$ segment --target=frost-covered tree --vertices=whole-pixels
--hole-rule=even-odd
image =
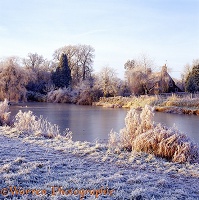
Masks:
[[[109,67],[105,67],[99,72],[100,73],[96,75],[95,80],[95,87],[96,89],[100,89],[103,93],[104,98],[105,97],[114,96],[118,95],[119,90],[121,85],[120,83],[121,83],[117,76],[116,77],[116,73],[114,69]]]
[[[32,75],[26,88],[27,88],[28,91],[44,94],[46,94],[50,89],[48,88],[52,88],[52,82],[51,77],[52,65],[54,64],[46,59],[44,59],[42,55],[38,55],[37,53],[29,53],[27,57],[28,58],[23,59],[23,63],[25,67]]]
[[[59,64],[55,72],[53,73],[52,78],[54,84],[56,88],[62,88],[66,87],[66,88],[70,85],[72,80],[71,75],[71,71],[68,65],[68,61],[67,56],[66,54],[62,54],[60,59]]]
[[[94,48],[89,45],[68,45],[55,50],[55,51],[53,55],[55,61],[58,62],[59,62],[60,58],[63,53],[67,55],[68,61],[68,66],[69,66],[71,70],[72,82],[74,86],[79,84],[82,80],[83,81],[87,80],[91,78],[91,74],[93,70],[92,68],[94,55]]]
[[[125,76],[127,85],[132,93],[136,95],[142,94],[146,94],[148,93],[150,89],[148,86],[148,75],[149,69],[151,74],[152,70],[154,67],[153,61],[144,54],[141,54],[138,58],[133,60],[129,60],[124,64],[125,72]]]
[[[29,79],[29,75],[25,69],[20,67],[19,64],[18,59],[15,57],[10,57],[0,62],[0,98],[2,101],[5,97],[6,98],[10,101],[22,101],[26,100],[26,83],[27,85]]]
[[[126,70],[125,73],[126,81],[129,88],[132,93],[132,94],[139,95],[137,94],[142,94],[144,93],[144,89],[143,84],[144,86],[144,81],[146,80],[145,71],[144,67],[139,65],[136,60],[128,60],[124,65]]]
[[[26,68],[30,68],[34,70],[35,69],[37,69],[41,67],[45,61],[45,60],[42,55],[38,55],[37,53],[29,53],[26,59],[25,57],[23,60],[23,62],[26,67]]]

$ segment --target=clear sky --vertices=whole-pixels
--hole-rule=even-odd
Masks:
[[[83,44],[90,45],[95,49],[95,58],[94,67],[95,71],[99,71],[102,67],[107,66],[117,69],[119,77],[123,77],[124,63],[129,59],[137,58],[141,53],[145,53],[152,59],[158,67],[164,65],[167,59],[168,67],[173,69],[171,75],[179,78],[185,64],[192,63],[192,60],[199,58],[199,0],[0,0],[0,57],[10,56],[14,55],[22,57],[26,57],[28,53],[37,53],[43,55],[45,58],[52,59],[53,52],[58,48],[67,45]]]

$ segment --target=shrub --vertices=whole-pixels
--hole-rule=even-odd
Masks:
[[[59,103],[71,103],[71,98],[70,89],[66,88],[60,89],[62,88],[55,90],[48,93],[47,96],[47,100],[48,102]]]
[[[8,100],[6,99],[2,102],[0,102],[0,125],[2,125],[9,124],[10,120],[10,116],[9,107]]]
[[[27,100],[30,101],[42,102],[46,102],[46,95],[36,92],[32,91],[28,91],[26,94]]]
[[[92,98],[91,91],[83,91],[79,96],[79,98],[77,102],[78,105],[92,105]]]
[[[125,127],[120,131],[119,140],[120,145],[123,149],[141,151],[165,158],[174,162],[178,162],[182,163],[187,162],[194,162],[199,160],[199,153],[197,145],[192,142],[186,135],[181,133],[175,129],[169,129],[165,127],[160,124],[155,124],[153,120],[154,113],[152,107],[146,105],[140,114],[134,109],[131,109],[127,114],[125,121]],[[109,147],[110,144],[119,146],[117,141],[116,143],[116,136],[111,133],[109,139]]]
[[[61,136],[61,135],[68,139],[72,140],[72,132],[69,131],[69,129],[67,129],[61,134],[60,135],[60,130],[58,125],[54,124],[52,124],[45,119],[41,116],[38,118],[37,116],[33,115],[32,111],[24,112],[23,112],[20,110],[15,117],[15,121],[14,124],[15,128],[23,134],[34,134],[39,136],[43,136],[48,138],[52,138]]]

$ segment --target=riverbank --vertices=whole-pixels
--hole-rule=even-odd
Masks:
[[[125,97],[117,96],[119,97],[100,98],[99,102],[94,102],[93,105],[96,106],[100,106],[112,108],[134,108],[140,110],[146,105],[149,105],[154,107],[155,111],[162,112],[172,113],[181,114],[190,114],[199,115],[199,98],[184,97],[179,97],[175,95],[173,95],[169,97],[156,96],[152,96],[142,95],[144,96],[136,97]]]
[[[64,199],[68,200],[83,199],[108,199],[112,200],[119,199],[183,199],[197,199],[199,195],[199,167],[197,146],[190,141],[186,135],[182,135],[176,130],[169,129],[161,125],[154,124],[153,119],[153,110],[150,106],[146,106],[139,115],[134,109],[128,111],[125,121],[125,127],[121,130],[119,135],[111,130],[108,143],[73,141],[71,132],[67,129],[61,133],[58,126],[49,122],[42,117],[37,117],[30,111],[25,112],[19,111],[10,127],[6,123],[9,113],[7,101],[4,101],[1,105],[1,120],[4,126],[0,126],[0,143],[1,149],[0,154],[1,158],[0,162],[1,166],[0,171],[0,199]]]
[[[1,167],[0,171],[1,183],[1,198],[13,199],[13,195],[10,191],[10,186],[18,190],[20,186],[21,194],[14,194],[15,197],[30,199],[68,199],[72,200],[79,199],[84,196],[88,199],[152,199],[197,199],[199,195],[199,163],[192,164],[188,163],[182,164],[169,162],[164,159],[155,157],[151,154],[124,151],[118,152],[113,152],[108,148],[107,144],[99,143],[77,142],[59,137],[48,139],[44,137],[31,135],[19,135],[16,129],[8,127],[0,127],[0,145],[2,149],[0,153],[1,159]],[[29,194],[22,193],[28,189]]]

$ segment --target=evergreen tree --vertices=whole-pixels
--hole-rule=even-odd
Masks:
[[[68,60],[66,54],[62,54],[60,58],[59,64],[52,76],[52,79],[54,84],[56,88],[61,88],[68,87],[70,84],[72,79],[71,76],[71,71],[68,65]]]
[[[187,78],[185,83],[186,91],[194,93],[192,92],[199,92],[199,65],[195,65],[192,70],[189,74]]]

